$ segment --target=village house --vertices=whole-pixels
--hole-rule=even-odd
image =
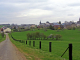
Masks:
[[[9,32],[10,34],[11,30],[10,28],[6,28],[5,30],[4,28],[4,33]]]
[[[58,23],[53,23],[54,29],[56,29],[60,28],[60,24]]]
[[[34,23],[32,26],[31,24],[31,28],[36,28],[36,25]]]
[[[66,20],[64,24],[64,29],[72,28],[77,26],[78,25],[74,22],[72,21],[68,22]]]
[[[48,21],[45,23],[41,23],[41,20],[38,27],[41,28],[47,28],[51,25],[50,24]]]
[[[77,20],[77,27],[79,27],[80,25],[80,17],[78,22]]]

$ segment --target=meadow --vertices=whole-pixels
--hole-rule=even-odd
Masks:
[[[6,37],[5,34],[3,38],[0,32],[0,42],[4,41]]]
[[[29,44],[29,39],[28,42],[27,46],[28,46],[33,49],[32,46],[33,48],[33,43],[32,42],[35,41],[35,48],[38,49],[39,49],[39,41],[41,41],[41,47],[42,45],[41,49],[42,51],[46,51],[48,54],[48,52],[53,55],[60,57],[64,52],[67,48],[69,43],[72,43],[73,45],[73,60],[79,60],[80,58],[79,54],[80,56],[80,47],[79,49],[80,45],[80,36],[79,38],[80,34],[80,30],[79,29],[73,30],[59,30],[61,31],[53,30],[49,30],[45,31],[41,29],[42,30],[37,30],[37,29],[33,31],[32,30],[28,31],[20,32],[15,32],[11,33],[14,38],[16,39],[25,40],[26,42],[27,38],[26,34],[29,33],[35,32],[39,32],[43,33],[48,36],[48,35],[53,34],[61,34],[62,36],[63,37],[59,40],[53,39],[55,40],[31,40],[31,45],[30,47]],[[68,51],[67,51],[62,58],[65,58],[66,60],[70,59],[67,57],[69,56]],[[52,42],[52,52],[49,52],[49,42]],[[18,43],[18,42],[17,41],[17,43]],[[24,48],[25,48],[25,47],[24,46]],[[52,56],[51,55],[51,57],[52,57]],[[44,59],[43,58],[43,60],[44,60]],[[50,60],[51,60],[51,59],[50,58]]]

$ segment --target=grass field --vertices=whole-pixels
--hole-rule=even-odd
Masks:
[[[28,60],[62,60],[64,59],[59,56],[46,51],[44,51],[35,47],[30,46],[23,43],[22,43],[15,41],[10,37],[10,39],[12,42],[12,43],[16,45],[16,46],[19,50],[20,51],[25,55]]]
[[[3,39],[0,32],[0,42],[4,41],[6,37],[5,34]]]
[[[26,34],[28,33],[37,32],[38,31],[44,33],[45,35],[54,34],[61,34],[62,36],[61,40],[56,40],[58,41],[54,40],[41,40],[42,43],[42,47],[41,50],[48,52],[49,50],[48,45],[49,47],[49,42],[52,42],[52,52],[50,54],[54,55],[53,54],[56,56],[60,57],[66,49],[67,48],[69,43],[72,43],[73,45],[73,60],[80,60],[80,55],[79,57],[80,53],[80,36],[79,38],[80,34],[80,30],[78,29],[74,30],[62,30],[58,32],[55,30],[49,30],[45,32],[44,30],[40,30],[30,31],[20,32],[16,32],[12,33],[12,36],[17,39],[24,40],[26,40],[27,39]],[[35,46],[36,44],[35,48],[37,48],[38,50],[39,46],[39,42],[40,40],[31,40],[31,42],[35,41]],[[66,60],[70,59],[68,57],[68,51],[67,51],[62,58],[65,58]],[[34,44],[32,44],[31,47],[33,47],[32,45]],[[28,43],[27,47],[29,45]],[[29,43],[29,40],[28,41]],[[25,47],[24,46],[24,48],[25,48]],[[33,49],[34,48],[32,48],[32,49]]]
[[[0,29],[1,28],[4,26],[0,25]]]

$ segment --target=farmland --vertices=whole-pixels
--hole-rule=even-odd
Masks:
[[[79,48],[80,47],[80,37],[79,36],[80,36],[80,30],[79,29],[76,29],[76,30],[60,30],[60,31],[57,31],[57,30],[47,30],[47,31],[44,31],[44,30],[38,30],[37,29],[33,31],[31,30],[30,31],[24,31],[24,32],[13,32],[12,35],[15,39],[20,39],[20,40],[27,40],[27,36],[26,35],[27,35],[27,33],[32,33],[32,32],[41,32],[41,33],[44,33],[45,35],[47,35],[47,36],[51,34],[54,34],[55,35],[55,34],[61,34],[62,35],[62,38],[59,40],[54,39],[54,40],[31,40],[31,42],[35,41],[35,47],[36,49],[39,49],[39,41],[41,41],[41,46],[43,47],[41,49],[43,51],[49,52],[49,48],[48,47],[49,47],[49,42],[52,42],[52,52],[48,54],[51,54],[60,57],[67,48],[69,43],[72,43],[73,44],[73,60],[79,60],[80,59],[79,53],[80,54],[80,48]],[[66,60],[70,59],[68,58],[68,51],[64,55],[62,58],[65,58]],[[31,47],[33,47],[33,43],[31,43],[31,47],[30,46],[28,46],[29,45],[29,40],[28,40],[28,45],[27,45],[30,49]],[[16,42],[16,44],[20,42]],[[34,48],[32,48],[33,50]],[[24,47],[25,48],[25,47]],[[51,58],[51,57],[50,58]],[[50,59],[51,60],[51,59]]]

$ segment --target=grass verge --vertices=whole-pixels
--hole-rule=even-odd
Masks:
[[[1,36],[0,41],[0,42],[4,41],[6,38],[5,34],[3,39]]]

